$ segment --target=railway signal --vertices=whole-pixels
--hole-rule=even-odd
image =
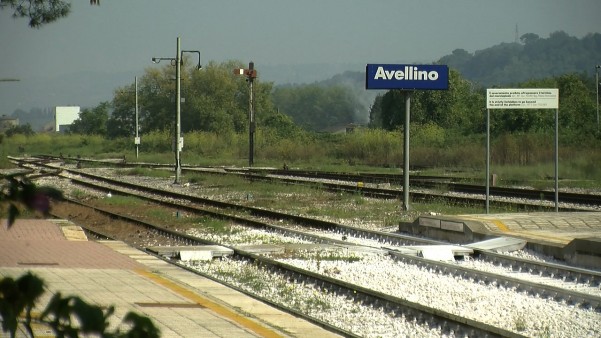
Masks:
[[[248,69],[237,68],[239,69],[234,69],[234,75],[242,75],[247,77],[247,81],[249,84],[249,166],[253,166],[254,162],[254,136],[255,132],[254,105],[254,96],[253,81],[257,76],[257,72],[254,68],[254,62],[250,61]]]

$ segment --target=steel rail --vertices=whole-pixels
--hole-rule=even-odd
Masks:
[[[479,253],[487,257],[493,256],[498,261],[502,259],[505,263],[533,273],[537,271],[542,271],[559,279],[566,277],[572,279],[576,278],[592,285],[599,284],[599,274],[587,270],[546,263],[523,260],[497,254],[480,251]],[[336,230],[355,237],[369,238],[381,242],[399,245],[407,244],[408,237],[393,234],[376,232],[349,227],[330,222],[318,221],[321,227],[329,230],[341,228],[345,230]],[[590,306],[599,310],[599,298],[584,296],[579,293],[561,295],[566,293],[551,287],[543,287],[532,284],[524,288],[543,295],[558,294],[557,299],[578,303],[584,306]],[[129,189],[148,190],[161,196],[168,195],[173,198],[180,199],[187,199],[193,202],[206,204],[207,199],[200,198],[200,202],[191,196],[171,192],[153,188],[142,187],[124,182],[89,174],[85,174],[74,170],[70,172],[97,180],[115,182],[119,185],[126,185]],[[280,232],[291,232],[287,229],[282,229],[238,217],[233,219],[243,224],[250,224],[256,227],[269,228],[273,231]],[[482,280],[496,279],[500,285],[522,285],[525,281],[508,279],[503,280],[491,275],[483,275]],[[293,221],[304,220],[301,224],[310,223],[314,219],[298,218],[301,216],[294,216]],[[99,189],[97,185],[82,181],[75,180],[75,182]],[[275,219],[285,218],[288,214],[280,213],[275,213]],[[232,208],[230,203],[219,202],[219,207]],[[263,217],[270,217],[267,211],[259,208]],[[195,212],[206,212],[193,207],[186,207]],[[247,209],[248,207],[234,205],[235,209]],[[464,275],[475,276],[471,272],[464,270]],[[225,217],[220,213],[214,213],[213,217]],[[301,232],[296,232],[295,236],[307,236]],[[432,244],[440,244],[442,242],[428,241]],[[114,191],[114,188],[99,188]],[[251,213],[256,212],[255,208],[251,208]],[[410,242],[416,239],[410,236]],[[173,207],[182,208],[181,204]],[[316,241],[315,237],[310,239]]]
[[[440,327],[444,334],[450,334],[480,337],[524,337],[523,335],[487,324],[413,302],[397,297],[322,275],[271,259],[236,248],[227,246],[153,225],[124,215],[118,215],[102,208],[88,206],[89,207],[108,216],[125,220],[129,220],[159,233],[164,234],[169,238],[181,237],[181,241],[193,245],[197,244],[220,245],[228,248],[234,251],[234,258],[249,261],[256,265],[283,276],[296,283],[310,283],[321,289],[325,289],[329,291],[361,303],[398,316],[401,315],[409,321],[414,320],[422,325],[434,328]],[[257,294],[245,293],[257,298]],[[80,205],[85,206],[82,202],[75,202]],[[342,333],[340,329],[330,326]],[[109,235],[103,234],[101,235],[109,238]],[[305,315],[304,318],[312,318]]]
[[[248,176],[254,179],[264,178],[266,174],[357,182],[401,184],[403,178],[402,174],[357,173],[358,174],[346,173],[313,171],[270,169],[232,169],[224,168],[224,172],[235,173]],[[469,180],[465,178],[456,178],[448,176],[436,176],[414,175],[410,178],[412,187],[417,187],[431,189],[441,189],[451,192],[485,195],[485,187],[481,185],[468,184],[455,182]],[[491,196],[528,199],[538,201],[555,201],[555,191],[502,187],[489,187],[489,192]],[[36,155],[46,160],[54,159],[101,164],[122,167],[137,167],[160,168],[170,166],[165,164],[149,163],[129,163],[122,159],[100,160],[42,155]],[[441,194],[410,192],[410,196],[414,199],[419,200],[446,199],[460,203],[479,206],[485,204],[484,198],[454,197]],[[567,203],[601,206],[601,195],[560,192],[558,197],[560,202]],[[402,191],[391,189],[369,188],[364,187],[360,190],[367,196],[378,198],[390,198],[394,199],[402,197]],[[520,210],[529,209],[555,210],[555,206],[548,206],[532,203],[520,203],[500,201],[490,201],[493,206],[504,207],[516,207]],[[182,165],[182,171],[191,171],[200,168],[188,165]],[[342,191],[353,191],[334,184],[328,188]],[[561,207],[560,211],[584,211],[579,208]]]
[[[472,280],[476,282],[482,282],[487,285],[494,284],[499,288],[514,289],[518,292],[523,292],[533,296],[538,296],[558,302],[562,302],[587,309],[591,309],[597,312],[601,312],[601,297],[587,294],[558,287],[542,284],[521,279],[473,269],[464,267],[454,264],[431,260],[390,250],[389,253],[398,261],[420,267],[434,268],[437,273],[459,277],[466,280]]]
[[[397,252],[393,249],[385,248],[395,257],[404,262],[416,265],[427,265],[442,273],[447,273],[467,279],[473,279],[487,283],[495,282],[498,287],[514,287],[519,291],[524,291],[530,294],[536,294],[559,302],[563,301],[583,307],[601,311],[601,297],[533,282],[526,281],[522,279],[466,268],[447,263],[428,260],[418,257]],[[497,261],[502,259],[505,263],[531,272],[546,271],[556,279],[578,276],[578,280],[594,285],[601,279],[601,274],[594,271],[541,262],[530,261],[481,250],[474,252],[490,257],[496,257]],[[194,212],[209,213],[214,217],[225,218],[244,224],[263,229],[268,229],[277,233],[289,234],[320,243],[330,243],[350,245],[344,241],[325,239],[321,236],[313,235],[236,216],[230,216],[197,208],[193,206],[186,206],[176,203],[158,200],[151,197],[139,196],[147,200]],[[359,229],[353,229],[357,232],[349,232],[349,227],[327,222],[330,232],[338,227],[345,228],[346,234],[356,237],[372,239],[384,243],[393,243],[400,246],[407,244],[408,239],[416,244],[421,241],[411,237]],[[194,202],[192,196],[174,193],[154,188],[148,189],[159,195],[166,193],[179,200],[185,199]],[[76,183],[128,195],[128,192],[120,191],[106,187],[100,187],[96,184],[70,178]],[[142,187],[126,183],[129,188],[139,190],[146,190],[147,187]],[[112,179],[104,179],[95,175],[85,174],[93,177],[98,180],[117,181]],[[447,244],[442,242],[427,240],[428,244]],[[280,219],[287,214],[276,213],[275,219]],[[307,224],[313,219],[305,219]],[[249,208],[241,206],[236,206],[242,208]],[[219,204],[228,204],[223,202]]]
[[[335,326],[323,321],[307,315],[290,307],[284,306],[269,299],[247,291],[237,286],[196,270],[153,252],[147,248],[136,245],[133,243],[123,240],[127,244],[136,248],[167,263],[195,274],[222,284],[271,306],[301,318],[319,326],[333,333],[346,337],[358,338],[359,336],[353,333]],[[117,219],[137,225],[154,232],[169,239],[177,241],[188,246],[199,245],[223,245],[216,242],[203,239],[174,231],[128,216],[114,213],[105,209],[93,206],[71,199],[64,199],[69,203],[92,209],[111,218]],[[116,240],[112,235],[97,231],[85,226],[79,225],[84,231],[93,235],[94,237],[103,239]],[[52,215],[56,217],[61,217],[58,215]],[[229,248],[235,251],[236,252],[235,248]]]
[[[264,175],[268,174],[286,176],[296,176],[310,178],[318,178],[358,182],[402,184],[403,174],[383,174],[361,173],[354,174],[348,173],[329,172],[294,170],[282,170],[252,169],[247,172]],[[412,187],[432,188],[431,189],[443,188],[448,191],[465,193],[480,194],[485,195],[485,186],[472,184],[460,183],[456,181],[464,181],[468,178],[456,178],[449,176],[433,176],[411,175]],[[555,201],[554,191],[546,190],[514,188],[504,187],[490,187],[489,191],[491,195],[505,197],[519,197],[537,200]],[[601,206],[601,195],[560,192],[560,202],[569,203],[587,203]]]
[[[266,176],[246,173],[248,174],[240,174],[250,180],[265,181],[279,181],[289,184],[314,186],[331,191],[340,191],[361,194],[368,197],[390,199],[403,199],[403,194],[402,190],[375,188],[354,185],[313,181],[299,180],[291,178]],[[429,201],[438,200],[443,200],[458,204],[484,207],[485,203],[484,199],[479,197],[457,196],[453,196],[442,194],[411,191],[409,196],[413,200]],[[501,208],[513,208],[519,210],[530,210],[552,211],[556,209],[553,205],[544,205],[533,203],[506,201],[492,200],[489,204]],[[570,207],[559,207],[560,211],[568,212],[583,211],[583,209]]]

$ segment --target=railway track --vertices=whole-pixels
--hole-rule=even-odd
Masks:
[[[402,186],[403,182],[403,174],[398,174],[344,173],[296,170],[278,170],[256,169],[249,169],[248,172],[263,175],[291,176],[311,178],[330,179],[335,180],[355,182],[362,182],[378,184],[388,184]],[[410,175],[411,187],[446,190],[453,192],[485,195],[485,186],[481,185],[461,183],[465,181],[473,181],[473,179],[459,177],[443,176]],[[547,190],[500,187],[489,187],[489,192],[491,196],[509,197],[515,197],[533,200],[538,200],[555,201],[555,192]],[[569,203],[601,206],[601,194],[597,195],[565,192],[560,192],[559,197],[559,201],[565,203]]]
[[[440,328],[442,334],[451,334],[484,337],[523,337],[521,335],[489,325],[465,318],[461,318],[452,314],[381,293],[373,290],[325,276],[313,273],[284,263],[233,247],[229,247],[234,253],[235,259],[247,261],[252,264],[260,266],[270,272],[281,276],[296,283],[305,283],[314,285],[321,290],[326,290],[342,297],[349,298],[366,306],[375,307],[384,311],[400,315],[408,321],[416,321],[429,328]],[[91,208],[110,217],[130,222],[142,227],[146,230],[164,237],[170,242],[176,245],[221,245],[223,244],[206,240],[167,229],[123,215],[118,215],[104,209],[90,206],[72,200],[68,203],[76,203],[81,206]],[[326,327],[331,331],[342,335],[354,337],[353,333],[314,319],[288,308],[288,311]],[[99,238],[113,238],[111,234],[101,233],[84,227],[84,229]],[[275,304],[269,299],[254,295],[262,301],[282,308],[282,304]],[[199,272],[182,264],[177,265],[197,273]],[[147,248],[137,246],[143,250],[150,252]]]
[[[350,182],[346,184],[319,182],[319,185],[335,191],[360,192],[368,197],[381,198],[403,199],[403,192],[400,186],[396,189],[390,188],[366,187],[365,182],[377,185],[401,185],[404,176],[400,175],[330,173],[316,172],[271,170],[251,171],[246,173],[238,170],[234,171],[245,175],[252,180],[281,181],[299,185],[298,177],[319,180],[323,179],[335,181]],[[458,204],[481,206],[485,206],[485,186],[453,182],[453,178],[438,176],[418,176],[410,178],[411,184],[410,199],[422,201],[443,200]],[[494,199],[489,203],[495,207],[522,210],[556,210],[553,205],[540,203],[544,201],[555,201],[555,191],[499,187],[489,187],[489,196],[500,198],[523,199],[519,202],[508,200]],[[558,207],[560,211],[571,211],[598,210],[601,206],[601,195],[559,192],[559,202],[574,205]],[[465,196],[451,195],[437,191],[465,194]],[[420,192],[419,189],[431,189],[427,192]],[[189,167],[189,171],[195,170]]]
[[[315,186],[332,191],[359,193],[372,198],[403,199],[402,183],[403,179],[403,174],[355,173],[348,173],[296,170],[264,169],[214,168],[187,166],[183,165],[182,172],[201,172],[207,174],[231,174],[240,175],[250,180],[277,182]],[[411,175],[410,180],[410,199],[416,201],[445,201],[452,204],[485,207],[485,186],[481,185],[461,183],[472,179],[443,176]],[[555,192],[548,190],[527,189],[503,187],[489,187],[490,200],[489,205],[495,208],[523,211],[555,211]],[[560,204],[558,210],[564,212],[601,210],[601,194],[589,194],[566,192],[560,192],[557,197]],[[94,165],[106,165],[120,167],[132,167],[165,168],[170,166],[163,164],[141,163],[128,163],[123,160],[99,160],[75,158],[60,158],[44,155],[39,155],[42,159],[72,161]]]
[[[476,271],[451,265],[436,263],[416,257],[395,253],[391,249],[389,253],[399,261],[413,265],[424,266],[431,270],[441,274],[446,274],[472,280],[477,283],[493,284],[508,288],[514,288],[519,291],[556,301],[599,310],[599,296],[587,296],[577,292],[568,292],[559,287],[542,286],[537,283],[533,283]],[[513,270],[527,271],[533,273],[553,276],[557,279],[573,280],[599,287],[599,275],[582,270],[548,264],[541,264],[522,261],[492,253],[480,252],[482,256],[498,264],[511,265]],[[344,226],[340,227],[328,222],[318,221],[316,227],[347,236],[356,236],[370,238],[377,243],[397,243],[404,245],[408,243],[407,238],[400,239],[396,234],[392,234],[364,231],[353,233],[351,228]],[[282,233],[288,236],[299,236],[306,240],[314,242],[349,246],[348,241],[340,242],[318,236],[306,236],[305,232],[290,231],[264,223],[259,225],[256,221],[246,219],[242,220],[237,216],[231,219],[244,224]],[[158,191],[153,189],[155,195],[167,195],[176,200],[187,200],[186,204],[202,204],[208,201],[201,202],[188,196],[174,195],[166,191]],[[264,210],[245,209],[244,213],[251,214],[258,214],[262,217],[269,217]],[[301,219],[295,216],[289,219],[296,223],[310,223],[312,219]],[[229,210],[242,210],[240,206],[224,206],[219,201],[218,206]],[[270,216],[280,220],[286,216],[280,212]],[[377,298],[370,298],[361,291],[362,297],[380,302]],[[86,175],[90,179],[99,180],[103,178]],[[299,279],[305,281],[304,277],[294,275],[293,279]],[[74,183],[85,184],[76,179],[70,178]],[[105,189],[116,192],[115,186]],[[121,181],[120,186],[129,186]],[[254,257],[251,261],[255,262],[258,257]],[[178,209],[182,209],[182,205],[177,205]],[[276,272],[281,268],[274,268]],[[223,214],[215,217],[224,217]],[[409,313],[409,317],[414,315]],[[286,273],[278,272],[285,275]]]
[[[272,232],[292,235],[318,243],[323,240],[321,236],[314,236],[309,234],[304,230],[299,231],[277,225],[266,223],[262,219],[272,220],[280,223],[284,220],[296,225],[302,225],[303,229],[312,228],[328,231],[345,240],[339,241],[327,239],[338,244],[349,244],[348,238],[358,238],[371,240],[376,247],[386,246],[429,245],[443,245],[447,243],[429,239],[396,233],[368,230],[313,218],[260,208],[252,207],[205,198],[147,186],[141,186],[137,184],[86,173],[79,170],[66,170],[71,174],[85,178],[68,177],[72,182],[81,185],[108,192],[118,192],[125,195],[132,194],[156,203],[195,213],[201,213],[215,218],[224,219],[261,229],[265,229]],[[484,250],[475,250],[475,254],[481,259],[496,265],[506,266],[515,271],[528,271],[534,274],[538,274],[552,276],[557,279],[582,281],[593,286],[601,286],[601,274],[596,273],[589,270],[548,263],[525,260]],[[142,196],[136,193],[149,193],[157,197]],[[187,204],[175,203],[171,201],[187,201]],[[109,186],[93,182],[108,182]],[[256,218],[248,218],[240,215],[250,215]],[[200,205],[215,209],[210,209],[198,207]],[[121,191],[118,187],[126,189]],[[223,210],[233,211],[227,213]]]

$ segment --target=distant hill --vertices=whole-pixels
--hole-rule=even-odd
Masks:
[[[595,65],[601,63],[601,33],[591,33],[580,39],[570,36],[562,31],[552,33],[548,38],[542,38],[535,34],[529,33],[522,35],[519,42],[513,43],[504,43],[485,49],[470,53],[463,49],[456,49],[452,53],[441,58],[438,63],[447,65],[458,70],[463,77],[479,85],[484,86],[504,85],[522,82],[534,79],[540,79],[570,73],[584,73],[590,75],[595,73]]]
[[[437,62],[458,70],[463,77],[480,86],[497,86],[513,84],[529,80],[545,78],[573,72],[594,75],[595,65],[601,63],[601,33],[591,33],[580,39],[569,35],[561,30],[544,39],[533,33],[522,34],[519,42],[511,43],[503,43],[471,53],[463,49],[456,49],[450,54],[442,57]],[[49,112],[56,105],[78,105],[82,107],[93,107],[104,101],[111,101],[114,89],[132,83],[135,76],[142,76],[143,70],[137,71],[114,73],[85,72],[70,74],[52,78],[26,79],[2,87],[0,94],[0,115],[19,117],[21,124],[31,123],[33,130],[40,130],[53,119]],[[361,104],[355,110],[354,122],[361,124],[368,122],[368,111],[375,97],[380,91],[365,91],[365,64],[335,64],[265,65],[256,62],[260,81],[272,82],[277,86],[285,85],[290,86],[313,83],[322,86],[342,85],[349,88]]]
[[[483,87],[516,84],[530,80],[547,78],[568,73],[583,73],[591,75],[595,72],[595,60],[601,60],[601,33],[589,34],[580,40],[560,31],[551,34],[546,40],[533,33],[523,34],[519,43],[504,43],[471,53],[461,49],[454,50],[452,54],[442,57],[437,63],[444,64],[459,71],[463,77],[479,86]],[[352,94],[358,101],[353,119],[353,123],[366,124],[369,120],[369,111],[377,94],[384,91],[365,90],[365,69],[356,67],[357,71],[347,71],[334,75],[329,79],[312,82],[320,86],[342,86],[348,88]],[[279,85],[285,87],[303,86],[303,83]],[[294,74],[303,74],[298,67]]]

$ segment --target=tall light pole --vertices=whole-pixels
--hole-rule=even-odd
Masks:
[[[599,68],[601,68],[601,66],[600,65],[596,65],[595,68],[595,87],[597,87],[597,132],[599,129],[599,84]]]
[[[136,159],[138,159],[139,153],[139,147],[140,143],[139,132],[138,120],[139,116],[138,109],[138,88],[137,77],[135,77],[135,137],[136,155]]]
[[[182,58],[183,52],[192,53],[198,53],[198,64],[197,68],[199,71],[202,67],[200,61],[200,51],[188,51],[190,50],[181,51],[180,46],[180,37],[177,37],[177,41],[176,58],[152,58],[153,63],[158,63],[163,60],[169,60],[172,64],[175,63],[176,69],[176,91],[175,136],[174,144],[175,146],[174,153],[175,151],[175,184],[181,184],[181,160],[180,153],[183,147],[183,140],[181,137],[181,66],[183,62]]]

